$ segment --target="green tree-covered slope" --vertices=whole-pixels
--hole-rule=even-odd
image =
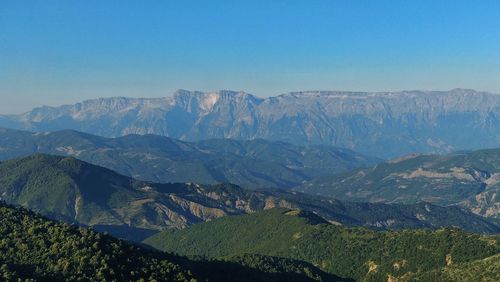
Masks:
[[[451,263],[450,265],[439,269],[419,274],[411,274],[406,277],[406,280],[424,281],[445,281],[458,282],[481,281],[493,282],[500,281],[500,254],[498,254],[493,256],[482,259],[475,260],[475,261],[456,264]]]
[[[48,220],[29,211],[0,204],[0,272],[4,280],[11,281],[17,278],[51,281],[75,280],[86,281],[121,281],[138,280],[142,278],[146,281],[153,279],[175,281],[189,281],[194,277],[189,270],[174,263],[169,255],[143,249],[109,236],[100,234],[85,228],[80,228]]]
[[[334,275],[366,281],[386,281],[390,277],[397,279],[406,279],[427,275],[432,271],[438,271],[447,266],[444,271],[453,271],[452,266],[472,263],[492,256],[500,254],[500,237],[465,233],[456,229],[443,229],[435,231],[425,230],[406,230],[394,232],[379,232],[361,228],[345,228],[329,224],[313,213],[296,210],[272,209],[249,215],[228,217],[197,225],[184,230],[169,230],[155,235],[143,241],[159,249],[184,255],[198,255],[215,258],[241,254],[259,254],[291,258],[309,262]],[[483,274],[491,278],[498,274],[493,266],[490,273]]]
[[[26,207],[53,218],[83,225],[94,226],[99,230],[107,231],[113,234],[135,240],[151,235],[151,230],[159,230],[170,227],[181,228],[197,223],[228,215],[244,214],[275,207],[298,208],[316,212],[329,221],[344,225],[365,226],[384,229],[419,228],[423,227],[436,228],[443,226],[455,226],[475,232],[498,233],[499,227],[478,216],[463,211],[458,208],[443,208],[427,204],[418,204],[409,206],[342,202],[333,199],[310,196],[295,192],[275,191],[254,191],[227,184],[215,185],[181,184],[160,184],[135,180],[101,167],[95,166],[73,158],[47,155],[34,155],[25,158],[6,161],[0,164],[0,198],[9,203]]]
[[[0,203],[0,280],[9,281],[72,281],[249,281],[341,281],[338,277],[327,274],[308,263],[295,260],[257,255],[245,255],[230,257],[219,260],[190,259],[138,246],[86,228],[72,226],[65,223],[55,222],[22,208],[16,208]]]

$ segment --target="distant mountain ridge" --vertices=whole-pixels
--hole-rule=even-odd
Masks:
[[[0,163],[0,199],[10,204],[20,205],[56,219],[88,226],[97,226],[99,230],[106,230],[130,239],[137,239],[130,236],[147,236],[147,230],[159,230],[167,228],[182,228],[198,223],[229,215],[245,214],[276,207],[297,208],[316,213],[332,223],[351,226],[366,226],[378,229],[427,228],[437,228],[445,226],[454,226],[470,231],[488,233],[500,233],[499,227],[483,218],[455,207],[444,208],[425,203],[414,205],[392,205],[343,202],[329,198],[322,198],[294,192],[276,191],[250,191],[231,184],[211,185],[204,185],[188,183],[169,183],[163,184],[140,181],[121,175],[107,169],[89,164],[71,157],[54,156],[38,154],[26,158],[10,160]]]
[[[500,149],[486,149],[476,151],[455,153],[444,155],[410,155],[378,164],[374,166],[345,173],[318,178],[303,185],[297,190],[314,194],[326,195],[340,199],[350,201],[409,204],[424,201],[443,206],[452,205],[460,206],[480,215],[493,218],[500,219]]]
[[[152,135],[129,135],[111,139],[70,130],[36,133],[0,128],[0,161],[8,159],[27,156],[36,153],[42,153],[77,157],[82,160],[111,169],[118,172],[138,179],[157,182],[191,182],[208,184],[223,183],[231,183],[248,188],[272,188],[289,189],[317,177],[329,174],[344,172],[355,168],[368,166],[379,162],[380,160],[362,155],[351,150],[322,145],[314,146],[298,146],[287,143],[262,140],[243,140],[215,139],[196,142],[185,142],[167,137]]]
[[[121,97],[90,100],[75,104],[58,107],[40,107],[24,114],[0,116],[0,126],[37,131],[52,131],[64,129],[72,129],[103,136],[114,137],[129,134],[157,134],[190,141],[218,138],[278,140],[298,144],[325,144],[348,148],[366,154],[384,158],[390,158],[413,152],[439,153],[465,149],[478,149],[500,146],[500,95],[464,89],[456,89],[449,91],[414,91],[369,93],[365,92],[319,91],[294,92],[274,97],[260,98],[244,92],[228,91],[204,92],[179,90],[170,98],[125,98]]]

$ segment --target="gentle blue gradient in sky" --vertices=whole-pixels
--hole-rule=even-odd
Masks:
[[[500,92],[500,1],[419,0],[359,1],[352,0],[338,1],[185,1],[113,1],[101,0],[63,1],[47,0],[33,1],[1,0],[0,5],[0,113],[17,113],[42,104],[57,105],[96,97],[119,96],[155,97],[171,95],[178,88],[204,91],[222,89],[243,90],[263,97],[298,90],[365,90],[376,91],[412,89],[428,89],[445,90],[458,87]]]

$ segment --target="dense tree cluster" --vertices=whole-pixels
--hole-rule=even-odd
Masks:
[[[384,281],[390,276],[401,279],[419,276],[432,271],[437,271],[444,267],[464,265],[500,254],[500,236],[488,236],[468,233],[452,228],[448,228],[435,231],[427,230],[406,230],[394,232],[379,232],[363,228],[346,228],[321,222],[314,214],[278,209],[274,209],[249,215],[222,218],[206,223],[200,224],[184,230],[166,231],[149,238],[145,242],[163,250],[185,255],[200,255],[213,258],[242,254],[257,254],[284,257],[311,263],[334,275],[368,281]],[[490,276],[499,275],[498,270],[483,275]]]
[[[0,202],[0,280],[11,281],[241,281],[245,282],[264,281],[297,281],[342,281],[338,277],[325,273],[311,264],[295,260],[259,255],[242,255],[220,259],[188,258],[165,253],[129,243],[89,229],[49,220],[23,208],[16,208]]]
[[[488,258],[467,263],[447,266],[439,269],[415,275],[410,275],[411,279],[418,281],[450,281],[457,282],[480,281],[496,282],[500,280],[500,254]]]
[[[48,220],[22,208],[13,208],[0,203],[0,268],[1,278],[9,281],[17,278],[52,281],[155,281],[194,281],[192,273],[169,260],[169,255],[154,251],[149,251],[110,236],[98,233],[86,228],[77,227]]]

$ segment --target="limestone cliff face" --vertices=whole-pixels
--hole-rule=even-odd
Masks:
[[[73,129],[104,136],[114,137],[132,133],[143,134],[157,134],[191,141],[214,138],[254,139],[259,138],[289,142],[297,144],[324,144],[340,146],[378,157],[388,158],[414,152],[446,152],[463,149],[475,149],[500,146],[500,95],[461,89],[456,89],[449,91],[411,91],[382,93],[323,91],[294,92],[274,97],[260,98],[247,93],[231,91],[203,92],[179,90],[170,98],[139,99],[118,97],[85,101],[77,104],[58,107],[41,107],[24,114],[12,116],[0,116],[0,126],[39,131]]]

